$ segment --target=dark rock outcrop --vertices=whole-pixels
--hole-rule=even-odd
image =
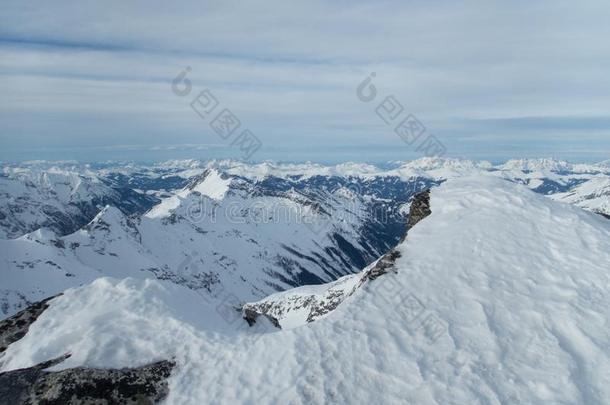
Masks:
[[[376,279],[392,270],[396,271],[395,266],[396,260],[401,257],[400,251],[394,248],[385,254],[372,266],[363,273],[355,286],[345,287],[337,283],[329,283],[327,289],[322,293],[313,293],[309,295],[297,294],[291,296],[289,292],[276,299],[268,299],[253,303],[247,303],[242,308],[243,317],[250,326],[254,325],[258,316],[263,315],[270,319],[276,327],[280,327],[279,319],[283,319],[289,312],[307,310],[308,314],[305,320],[308,324],[333,311],[352,294],[366,283]],[[401,241],[405,240],[409,229],[431,214],[430,203],[430,190],[425,190],[415,195],[412,200],[406,232]]]
[[[4,352],[9,345],[22,338],[28,332],[30,325],[49,307],[49,301],[62,294],[59,294],[35,303],[12,316],[4,320],[0,321],[0,353]]]
[[[430,188],[415,195],[411,203],[407,225],[407,231],[400,241],[402,242],[406,239],[409,230],[422,220],[431,214],[430,203]],[[394,248],[380,258],[372,268],[368,270],[363,280],[373,280],[389,271],[393,268],[396,261],[402,254]]]
[[[167,380],[175,363],[167,360],[161,361],[137,368],[103,369],[80,367],[57,371],[46,371],[46,369],[62,362],[71,355],[67,354],[58,358],[47,361],[31,367],[0,373],[0,403],[16,405],[27,404],[63,405],[76,404],[93,404],[97,405],[116,404],[132,404],[137,405],[157,403],[165,398],[169,390]],[[49,307],[49,301],[57,297],[57,295],[35,303],[27,308],[0,322],[0,353],[4,352],[8,346],[24,337],[27,333],[31,324]]]
[[[393,269],[396,261],[401,255],[399,251],[392,249],[391,251],[382,256],[372,268],[367,271],[360,284],[368,280],[373,280],[382,275]]]
[[[410,229],[423,219],[431,214],[430,203],[430,188],[415,195],[411,203],[408,221],[407,224],[407,233],[409,229]],[[403,238],[403,241],[406,236],[406,234]]]
[[[262,315],[266,317],[275,327],[281,329],[279,322],[276,318],[268,314],[264,313],[260,313],[253,309],[248,307],[243,307],[243,317],[247,322],[249,326],[253,326],[256,322],[257,318]]]
[[[41,363],[32,367],[0,373],[0,398],[3,403],[16,405],[21,404],[67,405],[86,404],[106,405],[115,404],[127,404],[140,405],[157,403],[165,398],[169,391],[167,380],[175,363],[170,361],[161,361],[137,368],[109,369],[100,369],[80,367],[57,371],[46,371],[45,369],[60,363],[70,356],[66,355],[55,359]]]

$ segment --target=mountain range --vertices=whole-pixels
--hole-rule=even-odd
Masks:
[[[185,182],[172,189],[137,190],[161,200],[143,213],[125,214],[120,208],[104,207],[86,226],[65,235],[43,229],[0,242],[1,256],[8,265],[1,272],[8,318],[0,324],[0,387],[15,387],[4,394],[14,402],[26,397],[49,401],[120,398],[120,402],[209,403],[388,403],[473,404],[530,403],[603,404],[610,395],[610,334],[607,327],[610,317],[610,223],[607,218],[606,165],[573,166],[547,160],[510,162],[501,166],[453,160],[424,160],[380,170],[371,166],[246,165],[227,162],[170,164],[172,176],[190,170]],[[137,168],[139,173],[159,170]]]
[[[603,215],[610,215],[610,164],[577,165],[548,159],[510,161],[496,167],[489,163],[450,159],[425,158],[416,161],[389,163],[386,168],[352,163],[330,166],[315,164],[247,164],[230,161],[171,161],[153,165],[123,164],[90,164],[35,162],[4,166],[0,181],[0,233],[8,239],[0,240],[0,255],[5,263],[0,285],[0,311],[5,317],[36,301],[103,276],[149,278],[171,281],[215,298],[229,291],[237,302],[256,300],[273,293],[297,286],[326,283],[361,270],[394,247],[405,233],[409,204],[415,194],[449,180],[469,176],[492,176],[523,184],[534,191]]]

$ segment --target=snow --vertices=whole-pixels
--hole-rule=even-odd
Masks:
[[[18,239],[25,240],[29,240],[34,241],[45,244],[55,239],[57,239],[57,235],[52,230],[43,227],[33,232],[26,234]]]
[[[512,171],[541,172],[545,173],[554,172],[559,173],[563,172],[582,173],[595,173],[604,172],[604,161],[596,164],[576,163],[571,163],[566,161],[553,159],[554,158],[540,158],[536,159],[517,159],[509,160],[503,164],[495,167],[500,170]]]
[[[205,170],[201,168],[197,168],[195,169],[188,169],[177,172],[174,174],[177,176],[187,179],[203,174]]]
[[[573,204],[591,211],[602,213],[610,216],[610,178],[605,176],[596,176],[582,184],[577,186],[568,192],[554,194],[551,198],[568,203]]]
[[[42,226],[49,226],[61,217],[64,222],[74,221],[83,216],[83,207],[95,200],[101,200],[107,198],[119,199],[118,193],[114,190],[101,182],[98,176],[86,168],[61,168],[53,166],[47,168],[27,165],[23,167],[3,167],[0,176],[0,238],[15,238],[21,236]]]
[[[348,187],[330,191],[314,187],[315,198],[294,189],[285,193],[261,192],[255,183],[231,176],[209,168],[204,175],[193,179],[190,184],[164,200],[144,215],[126,217],[116,208],[107,206],[88,224],[74,233],[59,237],[38,238],[43,246],[33,249],[30,244],[20,240],[14,243],[0,241],[0,257],[5,263],[2,269],[0,291],[0,315],[9,316],[33,301],[41,299],[101,276],[145,278],[156,277],[187,286],[214,297],[220,291],[230,291],[246,301],[259,300],[269,294],[312,280],[328,282],[359,270],[361,265],[373,261],[390,247],[380,243],[374,244],[364,241],[362,229],[368,222],[370,214],[364,200],[355,195]],[[344,240],[361,255],[354,260],[338,246]],[[324,209],[319,211],[312,209],[314,202]],[[320,228],[312,229],[312,222]],[[342,235],[340,242],[335,234]]]
[[[405,163],[399,167],[404,168],[427,171],[443,169],[451,169],[459,171],[469,171],[475,169],[483,169],[487,170],[493,167],[488,161],[475,162],[470,160],[466,160],[451,158],[429,157],[426,157],[418,159]]]
[[[0,314],[11,314],[21,309],[30,302],[43,299],[60,292],[70,287],[88,283],[102,275],[94,269],[81,263],[76,262],[70,257],[60,254],[52,242],[56,240],[51,232],[44,230],[25,235],[18,239],[0,241],[0,257],[2,261],[2,271],[0,271]],[[19,264],[12,265],[18,261],[17,257],[21,259]]]
[[[294,176],[305,179],[316,176],[343,176],[372,177],[383,174],[382,170],[373,165],[349,162],[340,164],[333,166],[328,166],[316,163],[283,163],[265,162],[258,164],[247,164],[235,161],[214,161],[209,163],[207,167],[214,167],[227,172],[233,175],[261,180],[270,176],[282,178],[288,178]]]
[[[173,195],[173,196],[165,198],[157,205],[145,214],[145,217],[150,218],[163,218],[168,217],[172,214],[173,210],[177,209],[181,204],[182,198],[178,195]]]
[[[510,160],[498,167],[504,170],[537,171],[544,170],[551,171],[568,171],[572,169],[572,164],[565,161],[556,160],[551,158],[540,158],[538,159],[516,159]]]
[[[231,182],[230,178],[223,178],[221,174],[216,170],[210,170],[205,177],[193,187],[186,187],[170,197],[165,198],[157,205],[153,207],[150,211],[145,214],[145,217],[153,219],[156,218],[164,218],[168,217],[177,209],[181,206],[183,200],[188,199],[192,192],[197,192],[204,196],[208,197],[215,200],[222,200],[229,189]]]
[[[231,178],[223,178],[220,173],[216,170],[211,170],[204,179],[195,186],[192,190],[198,192],[203,195],[211,198],[217,200],[222,200],[229,189],[231,182]]]
[[[26,367],[69,351],[73,356],[57,367],[87,366],[118,367],[139,365],[163,358],[175,358],[178,365],[171,378],[168,404],[231,403],[273,404],[364,403],[490,404],[513,403],[542,404],[603,404],[610,398],[610,276],[610,228],[606,219],[534,193],[526,187],[490,175],[452,179],[432,191],[431,215],[414,227],[398,249],[403,255],[396,262],[397,272],[385,274],[354,293],[325,318],[292,329],[250,328],[222,305],[185,288],[160,281],[100,279],[56,298],[23,339],[10,346],[1,360],[3,370]]]
[[[443,158],[422,158],[413,161],[405,162],[394,162],[398,167],[391,169],[382,169],[371,164],[348,162],[332,166],[328,166],[310,162],[298,164],[294,163],[283,163],[265,162],[258,164],[247,164],[235,161],[211,161],[207,165],[237,176],[261,180],[270,176],[282,178],[297,177],[305,179],[316,176],[327,176],[356,177],[366,179],[377,177],[385,177],[396,176],[402,179],[408,179],[418,176],[437,178],[449,178],[477,171],[488,171],[494,167],[487,161],[477,162],[466,160]]]
[[[361,281],[366,270],[375,264],[373,263],[361,272],[359,274],[344,276],[333,282],[320,285],[310,285],[298,287],[271,295],[257,302],[247,304],[243,307],[249,307],[256,310],[257,306],[273,305],[274,307],[264,313],[274,317],[284,330],[298,327],[307,324],[310,311],[312,305],[323,304],[328,304],[331,300],[343,301],[353,293]],[[315,317],[315,319],[321,319],[329,314],[323,314]]]
[[[196,160],[179,160],[150,165],[130,163],[80,164],[76,162],[32,162],[3,166],[0,178],[0,238],[15,238],[43,226],[51,227],[57,225],[55,231],[65,234],[74,230],[89,219],[92,207],[110,202],[120,207],[123,196],[110,186],[115,184],[117,178],[129,177],[129,183],[120,186],[145,196],[156,196],[166,200],[149,213],[149,217],[166,218],[180,205],[180,198],[191,191],[178,191],[189,179],[193,180],[207,173],[211,172],[197,187],[201,194],[215,200],[224,199],[231,177],[239,177],[255,181],[275,177],[286,180],[306,180],[317,176],[350,178],[364,180],[382,179],[409,181],[419,177],[438,181],[471,175],[493,173],[498,176],[527,184],[534,189],[539,188],[548,194],[568,191],[580,181],[587,181],[601,174],[607,177],[610,173],[607,161],[596,164],[576,164],[550,159],[527,159],[513,160],[494,166],[489,163],[458,159],[426,157],[408,162],[395,162],[383,168],[368,164],[348,162],[336,165],[325,165],[314,163],[285,163],[267,162],[252,164],[229,160],[200,161]],[[181,177],[185,182],[176,181]]]

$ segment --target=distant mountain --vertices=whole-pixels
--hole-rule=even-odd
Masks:
[[[501,165],[497,166],[497,169],[502,170],[513,170],[527,172],[544,172],[567,173],[595,173],[607,171],[607,166],[605,166],[603,162],[596,164],[573,164],[566,161],[552,159],[550,158],[541,158],[539,159],[522,159],[510,160]]]
[[[413,194],[440,183],[431,179],[414,177],[407,181],[394,177],[289,176],[284,178],[269,176],[262,179],[247,178],[212,169],[206,169],[192,177],[184,188],[174,191],[143,215],[126,216],[118,207],[106,206],[91,221],[76,232],[62,236],[44,228],[14,240],[0,240],[0,255],[8,265],[0,275],[0,308],[5,315],[11,314],[31,302],[60,292],[69,287],[83,284],[101,276],[155,278],[186,286],[210,297],[228,291],[244,300],[261,298],[270,293],[299,285],[328,282],[360,270],[396,244],[404,232],[406,224],[406,212],[400,208],[406,206]]]
[[[156,280],[100,278],[85,286],[69,290],[46,303],[47,307],[30,326],[25,336],[9,344],[1,360],[1,372],[27,372],[48,382],[56,374],[43,374],[33,365],[59,358],[50,373],[67,368],[71,374],[93,367],[115,370],[170,361],[175,365],[170,377],[167,372],[151,376],[167,378],[167,403],[250,403],[263,404],[356,403],[477,404],[481,403],[572,404],[604,404],[610,396],[609,312],[610,304],[610,223],[605,218],[536,193],[529,188],[501,176],[492,174],[451,178],[431,190],[429,205],[418,198],[412,204],[420,219],[396,247],[362,271],[328,283],[287,290],[239,308],[227,293],[213,298],[172,282]],[[192,224],[182,219],[182,206],[195,192],[180,191],[178,203],[165,205],[161,219],[143,217],[137,228],[144,242],[148,228],[170,230],[170,237],[156,241],[169,256],[179,243],[170,242],[181,230],[189,237]],[[258,196],[262,189],[242,180],[209,172],[191,186],[208,193],[206,180],[224,184],[225,195],[215,203],[276,198],[296,204],[298,193],[280,197]],[[139,240],[130,224],[110,210],[67,244],[110,233],[104,240]],[[297,240],[309,249],[312,245],[301,232],[278,234],[258,232],[260,243],[273,235],[287,244]],[[69,381],[39,387],[52,396],[73,386]],[[246,278],[263,262],[236,268]],[[245,243],[232,244],[234,257],[242,257]],[[115,251],[113,243],[88,248],[93,250]],[[331,198],[330,204],[342,207],[343,197]],[[228,240],[242,240],[231,228]],[[315,240],[325,245],[328,232]],[[217,242],[223,232],[207,236]],[[36,270],[23,269],[23,274],[36,275]],[[226,230],[227,222],[215,230]]]
[[[598,213],[610,218],[610,176],[597,176],[572,188],[567,192],[555,194],[551,197],[554,199],[576,205],[590,211]]]
[[[34,166],[4,167],[0,175],[0,238],[14,238],[42,227],[49,228],[60,234],[72,233],[87,223],[107,204],[118,206],[127,214],[143,212],[160,200],[125,187],[115,187],[97,173],[86,168],[64,168],[56,167],[42,168]]]
[[[32,302],[103,276],[149,278],[171,281],[213,298],[228,292],[241,301],[256,301],[272,293],[293,287],[330,282],[359,271],[379,258],[395,245],[405,232],[411,198],[420,191],[457,178],[497,177],[525,185],[535,191],[601,214],[609,214],[608,173],[601,164],[584,167],[546,159],[513,161],[495,167],[488,163],[451,159],[425,158],[410,162],[395,162],[383,170],[371,165],[350,163],[333,166],[314,164],[247,164],[231,161],[173,161],[152,165],[110,163],[83,165],[39,162],[4,167],[0,183],[0,229],[9,240],[0,240],[0,256],[6,263],[0,275],[0,313],[8,316]]]

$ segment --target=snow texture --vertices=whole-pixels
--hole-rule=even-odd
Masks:
[[[55,368],[136,366],[174,357],[178,365],[169,381],[168,404],[276,404],[370,403],[483,404],[605,404],[610,396],[610,225],[605,218],[536,194],[526,187],[491,175],[451,179],[432,191],[430,215],[415,226],[397,249],[402,254],[396,261],[397,272],[386,273],[352,294],[328,316],[295,328],[281,330],[262,322],[251,328],[233,310],[181,286],[156,280],[99,278],[87,286],[68,290],[51,302],[23,339],[9,346],[2,360],[2,371],[31,366],[69,351],[73,355]]]

